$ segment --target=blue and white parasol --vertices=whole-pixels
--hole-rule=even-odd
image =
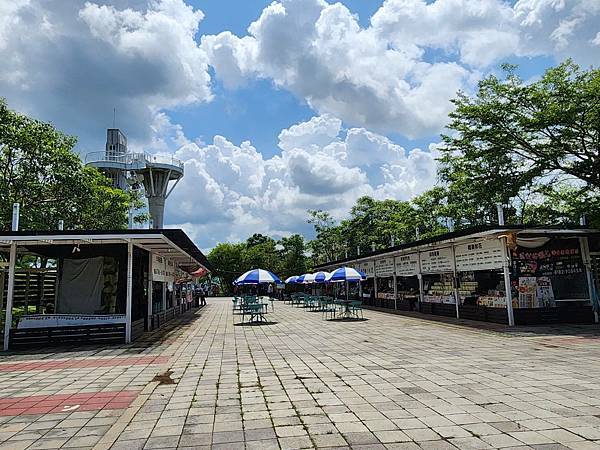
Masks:
[[[312,274],[314,278],[314,282],[317,283],[322,283],[326,282],[330,275],[330,272],[320,271]]]
[[[283,283],[276,275],[269,271],[262,269],[255,269],[248,271],[237,278],[233,283],[239,285],[250,284]]]
[[[297,282],[298,276],[292,276],[288,278],[285,281],[286,284],[296,284]]]
[[[329,277],[326,281],[333,282],[357,282],[366,279],[366,275],[362,272],[356,269],[349,267],[341,267],[332,272]]]
[[[308,283],[310,279],[312,274],[303,274],[297,278],[296,283],[301,284],[306,284]]]

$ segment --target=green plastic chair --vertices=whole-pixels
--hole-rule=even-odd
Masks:
[[[337,306],[332,297],[326,296],[325,297],[324,306],[322,310],[322,318],[326,320],[327,320],[329,314],[333,320],[337,313]]]
[[[248,303],[243,307],[242,312],[242,322],[244,322],[246,316],[250,316],[249,323],[257,322],[261,322],[265,321],[264,315],[268,312],[262,307],[265,306],[261,303],[255,302],[253,303]]]
[[[363,302],[360,300],[350,301],[350,310],[354,316],[355,315],[358,319],[358,312],[360,312],[361,319],[362,318],[364,318],[362,304]]]

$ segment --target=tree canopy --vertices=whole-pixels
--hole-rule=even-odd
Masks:
[[[522,223],[554,217],[559,222],[577,223],[580,218],[573,215],[583,213],[577,206],[564,208],[555,214],[546,213],[549,199],[561,198],[562,202],[587,198],[595,202],[600,190],[600,69],[582,70],[570,60],[546,71],[540,80],[527,83],[516,75],[514,66],[504,65],[505,77],[490,76],[481,81],[476,95],[472,97],[462,92],[454,99],[455,109],[450,114],[449,133],[443,136],[444,145],[441,150],[439,177],[446,190],[446,203],[460,205],[460,209],[451,212],[456,223],[489,223],[495,219],[495,204],[499,202],[508,206],[507,217],[510,221]],[[593,209],[588,214],[592,222],[598,223],[599,217]]]
[[[21,203],[20,218],[20,227],[28,230],[53,229],[57,228],[59,220],[63,220],[66,229],[118,229],[127,227],[129,206],[139,208],[142,202],[136,195],[112,187],[110,181],[95,168],[84,166],[80,158],[73,150],[76,139],[61,132],[48,123],[41,122],[9,109],[4,100],[0,99],[0,229],[10,229],[13,202]]]

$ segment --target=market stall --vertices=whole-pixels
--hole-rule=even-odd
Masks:
[[[395,282],[394,263],[394,256],[380,258],[374,261],[375,280],[377,288],[375,302],[375,306],[388,309],[395,309],[396,298],[394,280]]]
[[[351,265],[351,266],[365,274],[367,279],[355,284],[358,289],[358,293],[365,305],[375,306],[376,291],[375,270],[374,261],[361,261]]]
[[[420,296],[419,280],[418,275],[420,274],[419,265],[419,253],[408,253],[408,254],[395,257],[396,291],[396,309],[409,311],[418,310],[419,306]]]
[[[561,323],[590,323],[598,320],[600,281],[600,232],[583,226],[575,228],[511,226],[498,225],[474,227],[373,252],[355,259],[351,258],[324,264],[323,268],[342,264],[355,267],[367,274],[367,280],[362,282],[362,296],[366,306],[387,309],[408,310],[417,309],[423,313],[517,325]],[[390,262],[393,257],[393,270]]]
[[[511,278],[514,292],[515,319],[517,323],[527,324],[540,322],[542,314],[548,322],[563,320],[574,322],[591,321],[591,306],[587,272],[583,261],[580,240],[576,238],[550,239],[545,237],[517,238],[517,246],[511,250],[512,266]]]
[[[503,269],[503,262],[502,241],[494,236],[488,239],[473,240],[454,246],[455,264],[457,274],[459,306],[459,316],[466,319],[479,320],[501,323],[507,323],[508,318],[506,306],[506,296]]]
[[[173,295],[169,296],[167,286],[176,266],[189,271],[208,264],[205,257],[181,230],[126,230],[104,231],[65,230],[61,231],[13,231],[0,233],[0,252],[8,264],[0,268],[6,286],[0,286],[4,323],[3,346],[5,350],[14,345],[34,345],[92,342],[97,343],[132,342],[146,330],[160,325],[154,321],[155,307],[161,315],[171,311],[173,316],[182,311],[181,306],[174,306]],[[53,268],[53,277],[48,273],[33,271],[42,282],[24,298],[15,294],[20,288],[16,273],[17,259],[22,266],[24,261],[43,261],[46,266]],[[53,281],[53,296],[48,293],[48,278]],[[26,278],[26,286],[31,286],[32,278]],[[169,317],[163,317],[161,324]]]
[[[421,306],[421,311],[428,313],[453,317],[456,316],[456,297],[454,275],[454,259],[452,247],[446,247],[420,252],[420,267],[423,280],[423,300]]]

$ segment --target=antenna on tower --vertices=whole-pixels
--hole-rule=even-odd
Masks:
[[[116,108],[113,108],[113,128],[116,128]]]

